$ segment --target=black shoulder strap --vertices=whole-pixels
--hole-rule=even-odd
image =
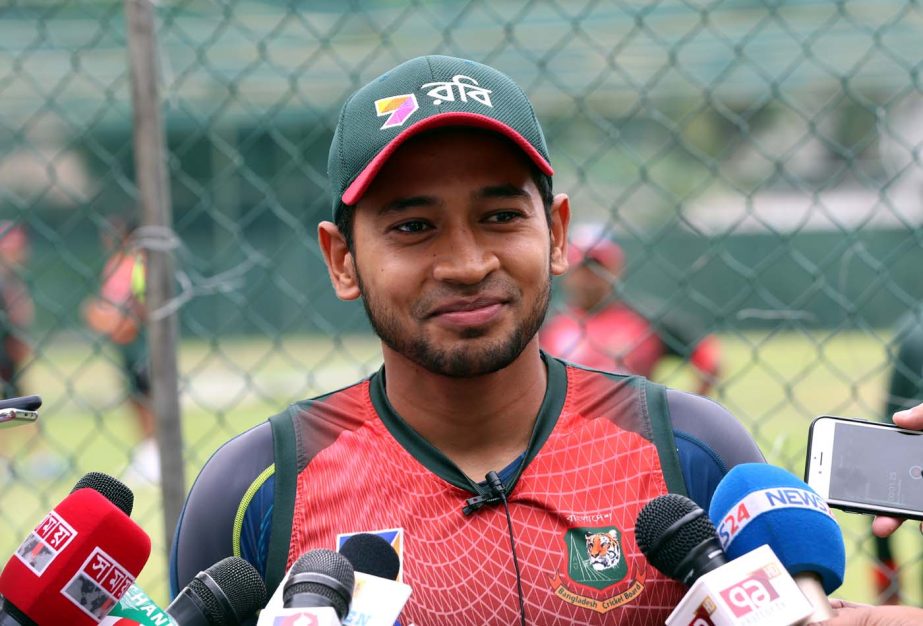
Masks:
[[[269,594],[273,593],[285,576],[292,531],[292,524],[298,471],[295,429],[291,409],[268,418],[272,428],[274,455],[274,497],[269,543],[267,558],[265,583]]]
[[[688,496],[686,489],[674,436],[672,422],[666,395],[666,388],[661,385],[645,380],[644,385],[644,400],[653,435],[653,442],[657,449],[666,486],[670,492]]]

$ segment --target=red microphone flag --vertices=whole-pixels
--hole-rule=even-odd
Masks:
[[[76,626],[95,626],[109,612],[131,585],[147,561],[151,550],[150,538],[140,527],[108,499],[91,487],[73,491],[39,523],[10,559],[0,575],[0,595],[38,624],[66,624]]]

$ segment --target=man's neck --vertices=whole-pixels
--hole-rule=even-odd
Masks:
[[[476,378],[454,378],[434,374],[385,348],[386,389],[389,402],[405,421],[473,480],[481,481],[489,470],[498,471],[510,463],[526,449],[547,387],[547,370],[539,354],[537,341],[532,341],[513,363],[500,371]]]

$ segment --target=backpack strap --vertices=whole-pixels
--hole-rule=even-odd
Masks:
[[[665,482],[669,492],[687,496],[687,492],[674,436],[669,407],[664,386],[645,380],[643,394],[644,403],[652,431],[654,445],[657,449]]]
[[[273,506],[266,566],[266,588],[271,595],[285,577],[291,539],[298,470],[295,428],[290,409],[268,418],[272,428],[274,456],[274,483]]]

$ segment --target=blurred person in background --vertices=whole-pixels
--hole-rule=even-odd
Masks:
[[[23,365],[32,352],[27,334],[34,318],[34,307],[32,299],[22,275],[29,253],[29,244],[25,229],[12,221],[2,220],[0,224],[0,386],[0,397],[9,398],[23,395],[20,378]],[[15,475],[12,449],[4,445],[4,437],[0,440],[0,480],[7,474]]]
[[[0,384],[2,384],[2,397],[6,398],[23,395],[20,386],[20,374],[23,364],[30,355],[31,350],[27,334],[34,317],[34,305],[22,274],[29,252],[28,239],[24,228],[11,221],[0,221],[0,332],[3,336],[0,340]]]
[[[132,218],[118,215],[107,219],[101,233],[102,245],[109,255],[102,272],[98,294],[86,300],[83,306],[83,316],[89,328],[112,342],[118,352],[121,370],[127,385],[127,399],[137,420],[141,440],[133,450],[130,464],[123,478],[130,482],[145,481],[156,484],[160,479],[159,455],[155,438],[155,421],[151,405],[147,340],[144,325],[146,314],[144,302],[144,255],[136,245],[134,234],[137,224]]]
[[[720,349],[717,337],[704,331],[700,321],[687,314],[673,310],[662,313],[645,313],[639,304],[628,303],[619,296],[619,282],[625,262],[624,251],[599,224],[582,224],[573,229],[568,250],[569,269],[562,281],[568,307],[545,323],[540,335],[543,349],[556,356],[592,368],[640,375],[651,378],[662,359],[672,356],[683,358],[694,368],[698,381],[696,392],[705,396],[710,392],[719,375]]]
[[[890,416],[923,402],[923,303],[904,315],[898,322],[894,336],[889,347],[888,354],[893,363],[889,380],[885,411],[886,421],[892,421]],[[874,574],[879,603],[894,604],[899,603],[900,595],[899,565],[894,556],[890,539],[875,537],[875,544],[877,561]]]

